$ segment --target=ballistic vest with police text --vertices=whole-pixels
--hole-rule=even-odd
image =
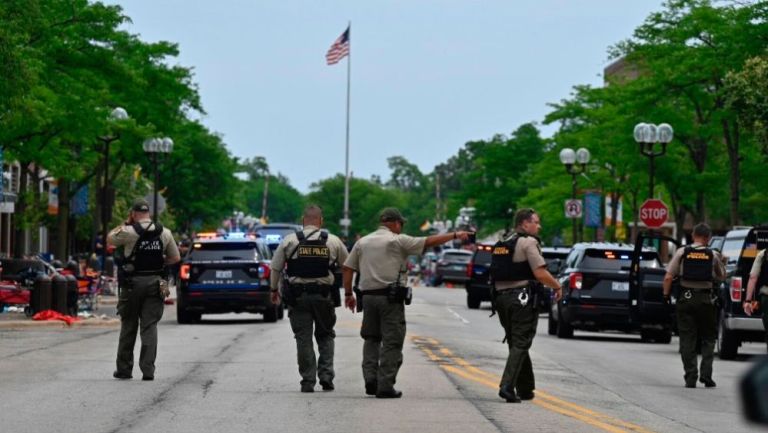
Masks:
[[[682,271],[681,279],[688,281],[702,281],[711,282],[712,280],[714,254],[712,250],[706,247],[698,248],[690,246],[684,249],[682,260]]]
[[[315,233],[314,231],[306,237],[301,229],[296,232],[299,243],[291,257],[287,257],[287,273],[289,277],[312,278],[320,278],[329,276],[330,260],[330,251],[327,245],[328,233],[324,231],[320,231],[320,236],[313,240],[307,239]]]
[[[520,262],[513,261],[513,258],[518,239],[521,237],[526,237],[529,235],[522,233],[516,233],[509,239],[497,242],[493,247],[490,272],[494,281],[513,281],[534,280],[535,277],[527,260]]]
[[[138,223],[134,223],[133,227],[139,237],[133,249],[132,260],[134,267],[133,273],[137,275],[161,275],[165,266],[164,255],[164,249],[161,237],[164,228],[158,223],[154,223],[145,229]]]

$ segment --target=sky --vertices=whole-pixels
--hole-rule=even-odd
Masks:
[[[222,135],[232,155],[243,158],[265,156],[272,172],[283,173],[300,192],[310,192],[312,183],[344,172],[348,58],[332,66],[325,65],[325,52],[351,21],[350,170],[355,177],[368,178],[376,174],[386,181],[390,175],[386,158],[401,155],[427,173],[453,155],[467,142],[510,133],[525,122],[541,122],[551,109],[547,105],[569,97],[574,84],[602,85],[602,69],[610,63],[607,52],[610,46],[629,37],[651,12],[661,9],[662,0],[364,0],[269,0],[107,0],[109,4],[120,4],[133,22],[124,28],[150,42],[164,40],[179,43],[181,54],[174,62],[193,69],[206,113],[201,120],[209,129]],[[543,135],[550,136],[556,126],[542,126]]]

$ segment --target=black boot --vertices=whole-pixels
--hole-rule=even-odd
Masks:
[[[507,385],[501,387],[498,394],[501,398],[505,399],[507,403],[520,403],[521,401],[519,397],[516,394],[513,388]]]

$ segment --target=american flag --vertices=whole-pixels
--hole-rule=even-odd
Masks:
[[[338,63],[342,59],[349,54],[350,46],[350,28],[348,27],[335,41],[331,46],[328,51],[326,55],[326,60],[328,65],[332,65]]]

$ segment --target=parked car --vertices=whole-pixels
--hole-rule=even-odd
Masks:
[[[446,282],[454,282],[465,283],[469,278],[467,274],[467,267],[471,260],[473,255],[472,251],[457,249],[444,249],[441,253],[437,262],[434,278],[434,285],[436,286]]]
[[[722,254],[726,263],[726,281],[720,288],[719,298],[722,306],[719,315],[717,348],[720,359],[732,359],[736,357],[739,348],[743,342],[765,342],[765,331],[760,314],[748,316],[744,313],[742,303],[746,293],[746,286],[749,279],[749,273],[758,252],[768,246],[768,226],[741,228],[729,231],[725,237],[722,248]]]
[[[467,271],[468,279],[465,286],[467,293],[467,307],[471,309],[476,309],[480,308],[481,303],[486,301],[491,302],[490,270],[492,250],[493,245],[487,245],[479,244],[476,249],[467,267]]]
[[[643,340],[652,340],[663,343],[670,343],[672,334],[671,327],[671,312],[658,316],[656,323],[645,320],[636,320],[636,299],[631,300],[629,275],[635,249],[632,245],[609,243],[580,243],[575,245],[567,258],[559,279],[563,287],[563,297],[560,302],[552,303],[549,313],[548,333],[563,338],[572,338],[575,329],[591,331],[616,330],[629,333],[640,331]],[[654,270],[643,275],[641,292],[646,296],[652,295],[662,305],[662,283],[664,271],[657,252],[649,248],[639,249],[639,267]]]
[[[282,241],[284,237],[290,234],[302,229],[301,225],[289,223],[270,223],[259,226],[254,229],[254,234],[258,237],[264,240],[264,241],[271,251],[274,251]]]
[[[211,314],[235,312],[262,313],[265,322],[274,322],[283,316],[283,305],[275,305],[271,303],[269,281],[271,252],[264,240],[251,235],[240,233],[220,236],[209,236],[194,240],[190,251],[180,266],[180,278],[177,290],[177,322],[183,324],[199,321],[203,314]]]

